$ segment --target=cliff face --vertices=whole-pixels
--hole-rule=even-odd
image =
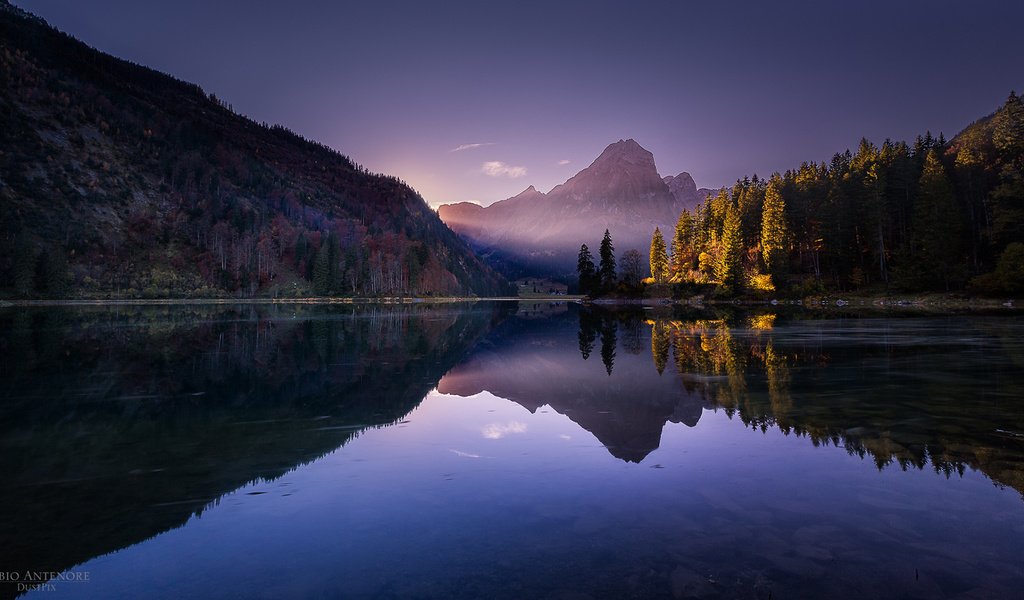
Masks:
[[[654,228],[671,229],[683,208],[692,208],[697,202],[698,191],[687,173],[663,179],[658,173],[653,155],[633,140],[620,140],[608,146],[592,164],[546,194],[539,192],[532,186],[518,195],[495,203],[485,208],[467,203],[442,206],[438,211],[443,221],[485,254],[496,255],[534,269],[566,273],[572,272],[580,245],[585,243],[595,249],[605,229],[609,230],[618,253],[634,248],[646,255]]]
[[[149,296],[421,293],[490,295],[505,292],[505,282],[488,267],[436,215],[415,191],[396,178],[369,173],[344,155],[279,127],[253,122],[199,87],[96,51],[5,2],[0,4],[0,226],[0,281],[18,296],[103,295]]]

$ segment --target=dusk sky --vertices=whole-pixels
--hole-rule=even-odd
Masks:
[[[402,177],[433,205],[464,200],[488,204],[533,185],[545,192],[588,165],[609,142],[632,137],[654,154],[662,176],[688,170],[700,187],[718,187],[750,173],[766,175],[855,146],[862,136],[880,144],[886,137],[909,140],[927,130],[950,137],[970,122],[997,109],[1012,89],[1024,89],[1024,55],[1019,44],[1024,3],[1001,0],[921,0],[837,2],[450,2],[210,1],[142,2],[130,0],[14,0],[17,4],[96,48],[199,84],[254,120],[280,124],[333,147],[372,170]]]

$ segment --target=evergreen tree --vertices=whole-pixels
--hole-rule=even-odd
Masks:
[[[821,252],[823,243],[821,209],[826,193],[827,172],[825,166],[814,163],[803,163],[797,173],[787,173],[787,178],[792,180],[793,194],[791,199],[787,198],[787,210],[792,216],[794,243],[798,252],[797,263],[798,268],[805,268],[818,280],[821,276]]]
[[[598,282],[597,274],[592,255],[587,245],[585,243],[581,245],[578,257],[577,269],[579,285],[579,293],[584,294],[589,294],[595,291],[595,288]]]
[[[656,227],[652,238],[650,250],[650,267],[652,276],[657,283],[663,283],[669,280],[669,264],[666,246],[663,236],[658,227]]]
[[[1000,245],[1015,242],[1024,242],[1024,101],[1012,92],[1005,104],[995,116],[992,140],[999,154],[1000,170],[1000,183],[992,192],[992,220],[993,238]]]
[[[826,198],[821,210],[823,224],[821,236],[826,266],[836,287],[841,287],[847,282],[859,255],[856,232],[855,196],[860,190],[860,183],[850,176],[850,164],[853,158],[849,150],[844,153],[834,155],[828,169],[826,184]]]
[[[692,232],[694,220],[692,215],[685,208],[680,214],[674,230],[672,241],[671,271],[678,274],[684,273],[692,268],[693,240]]]
[[[785,264],[788,234],[785,216],[785,202],[781,193],[782,179],[776,175],[769,182],[764,195],[761,226],[761,252],[768,274],[775,275],[781,273]]]
[[[722,232],[720,253],[714,265],[715,278],[720,282],[723,292],[727,294],[738,292],[742,281],[741,264],[742,243],[741,222],[739,210],[731,204],[727,209],[725,214]]]
[[[342,286],[340,269],[341,265],[341,253],[339,245],[339,240],[336,235],[332,234],[328,238],[329,263],[330,281],[332,291],[336,292],[340,290]]]
[[[332,283],[330,279],[329,253],[325,247],[321,246],[314,257],[312,282],[315,294],[319,296],[325,296],[329,294],[332,288]]]
[[[975,130],[968,130],[971,132],[963,135],[954,160],[954,168],[961,195],[969,216],[970,238],[970,250],[973,267],[977,270],[985,244],[987,209],[983,192],[985,177],[985,157],[981,148],[984,138]]]
[[[948,290],[955,281],[963,276],[961,244],[961,221],[952,186],[936,151],[932,150],[926,155],[923,172],[919,182],[919,191],[914,207],[912,241],[913,263],[906,272],[911,276],[905,281],[914,287],[925,288],[943,287]]]
[[[709,197],[705,202],[706,210],[704,228],[705,241],[710,238],[714,232],[720,232],[723,226],[727,210],[731,203],[730,197],[727,188],[722,188],[714,198]]]
[[[616,263],[614,253],[614,248],[609,231],[606,228],[599,250],[600,261],[599,268],[600,286],[606,291],[613,289],[616,283]]]
[[[1003,168],[1001,175],[1002,182],[991,192],[992,204],[992,238],[999,245],[1024,241],[1024,163],[1017,167],[1008,165]],[[1024,162],[1019,159],[1018,163]]]
[[[1024,101],[1012,91],[1003,107],[997,112],[993,120],[993,125],[992,141],[998,151],[1011,156],[1019,156],[1024,150]]]
[[[335,292],[340,282],[338,275],[338,248],[336,238],[329,233],[323,241],[314,258],[313,273],[313,284],[314,292],[319,296],[328,296]]]
[[[735,194],[736,198],[735,206],[739,209],[741,222],[741,233],[744,246],[755,246],[759,237],[762,223],[762,208],[765,192],[765,181],[761,179],[755,174],[749,180],[745,178],[742,182],[743,188],[739,194]]]

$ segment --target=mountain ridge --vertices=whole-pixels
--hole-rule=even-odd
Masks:
[[[439,207],[438,214],[448,225],[493,262],[505,263],[506,269],[538,270],[564,274],[574,270],[577,251],[583,242],[595,247],[605,229],[609,229],[619,251],[636,249],[645,254],[649,249],[651,231],[657,226],[665,230],[671,228],[683,208],[694,208],[702,198],[688,173],[663,178],[658,173],[654,155],[633,139],[621,139],[607,146],[590,165],[546,193],[539,192],[532,185],[518,195],[484,206],[468,203],[447,204]],[[670,184],[676,181],[675,192]]]
[[[269,126],[237,114],[226,103],[196,85],[96,50],[5,2],[0,7],[0,220],[5,235],[0,240],[1,294],[22,297],[164,297],[320,295],[494,295],[508,292],[507,284],[440,220],[420,195],[396,177],[373,174],[335,150],[278,126]]]

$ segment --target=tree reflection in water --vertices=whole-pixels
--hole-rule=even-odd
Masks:
[[[774,313],[683,316],[667,310],[649,311],[645,318],[655,376],[662,376],[671,360],[679,386],[714,409],[720,409],[752,428],[764,430],[774,426],[784,433],[805,437],[813,444],[844,447],[849,453],[871,458],[880,469],[892,464],[904,469],[931,467],[946,474],[963,473],[966,468],[981,470],[997,484],[1011,486],[1024,494],[1024,437],[1012,434],[1024,430],[1024,393],[1018,375],[1021,357],[1009,352],[1009,360],[994,360],[984,347],[1012,345],[1013,335],[984,317],[938,319],[896,319],[838,320],[795,318]],[[583,308],[579,312],[580,333],[601,323],[602,333],[635,309]],[[614,349],[601,345],[609,374],[614,366]],[[967,327],[972,335],[944,335],[945,326]],[[650,400],[639,394],[629,401],[642,402]]]

